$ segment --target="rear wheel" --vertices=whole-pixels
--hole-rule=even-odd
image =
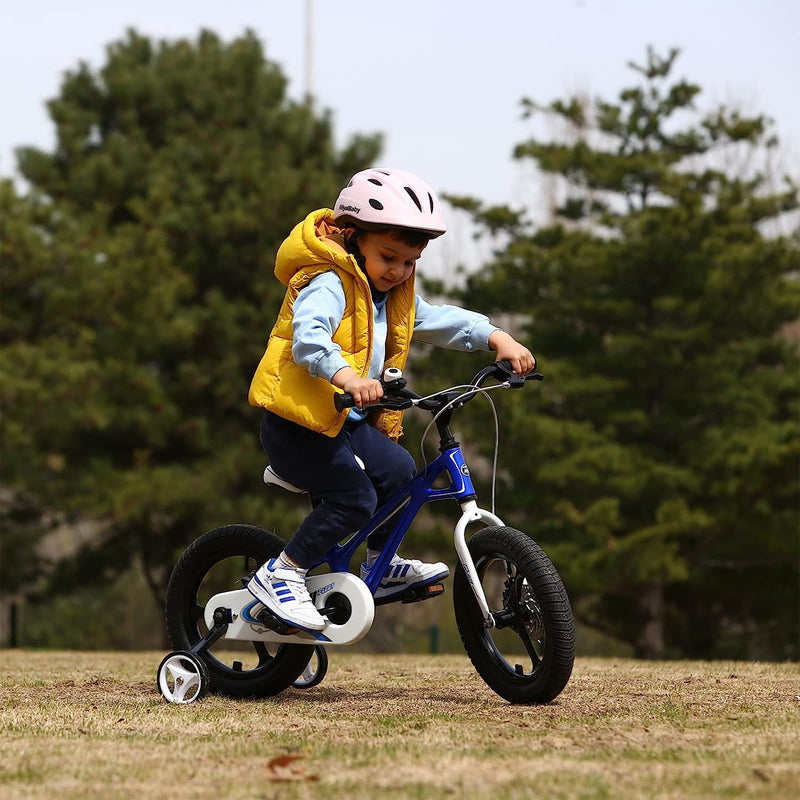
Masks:
[[[460,564],[456,568],[453,593],[456,622],[466,651],[476,669],[488,686],[509,702],[521,704],[547,703],[558,696],[567,684],[573,668],[575,649],[574,621],[567,592],[553,564],[537,544],[524,533],[508,527],[490,527],[477,532],[467,543],[489,606],[498,623],[496,627],[487,628],[464,569]]]
[[[204,616],[206,602],[217,593],[242,588],[259,566],[282,551],[285,542],[274,534],[253,526],[234,524],[215,529],[202,535],[189,546],[173,569],[166,595],[166,622],[171,641],[176,650],[190,650],[207,632]],[[272,645],[261,642],[243,642],[228,640],[223,637],[198,656],[207,666],[212,691],[232,696],[267,696],[277,694],[291,685],[305,669],[314,652],[314,646],[293,644]]]

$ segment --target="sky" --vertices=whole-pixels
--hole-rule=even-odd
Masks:
[[[800,73],[800,0],[496,0],[492,3],[476,0],[389,0],[140,0],[135,4],[108,0],[0,0],[0,176],[16,176],[13,148],[22,144],[51,149],[56,137],[44,103],[58,95],[64,72],[84,61],[97,70],[106,62],[106,45],[123,38],[128,26],[153,39],[195,38],[203,27],[230,41],[251,28],[261,40],[268,58],[281,66],[289,81],[289,95],[299,100],[310,86],[319,107],[331,110],[339,144],[355,133],[383,132],[386,144],[379,164],[414,171],[439,191],[473,195],[489,203],[523,205],[530,199],[532,172],[511,158],[514,145],[534,135],[533,122],[522,120],[520,102],[526,96],[543,103],[575,93],[615,101],[620,89],[638,82],[628,63],[644,63],[648,44],[664,55],[671,46],[682,49],[673,76],[689,79],[704,88],[696,104],[706,111],[723,104],[773,118],[787,172],[800,173],[800,107],[797,84]]]

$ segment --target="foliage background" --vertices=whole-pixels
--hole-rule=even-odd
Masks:
[[[0,580],[5,601],[25,599],[24,644],[93,647],[152,646],[168,571],[181,549],[203,530],[238,519],[290,533],[304,510],[259,485],[258,412],[246,405],[246,391],[283,292],[272,276],[273,254],[292,226],[312,208],[328,205],[350,174],[377,161],[381,137],[360,135],[337,148],[330,113],[287,99],[285,77],[250,33],[227,44],[207,30],[194,41],[154,42],[132,31],[108,48],[106,65],[96,74],[83,63],[68,74],[49,108],[58,135],[54,152],[23,148],[17,155],[28,191],[0,183],[2,297],[3,517]],[[611,642],[645,656],[798,658],[798,233],[775,236],[767,226],[798,206],[795,185],[777,186],[757,171],[733,175],[719,155],[734,149],[763,154],[776,146],[768,120],[723,108],[701,114],[694,106],[700,87],[669,78],[677,53],[651,53],[616,101],[523,101],[523,114],[553,114],[569,124],[559,140],[520,142],[515,156],[558,178],[550,225],[535,226],[520,209],[484,206],[478,198],[449,198],[492,240],[494,257],[459,287],[429,282],[429,291],[491,314],[534,346],[547,379],[541,390],[502,397],[500,509],[504,517],[542,542],[566,579],[587,642]],[[426,629],[444,625],[443,604],[409,615],[396,610],[375,647],[423,646]],[[420,352],[411,370],[415,381],[430,388],[477,372],[476,358]],[[478,468],[491,459],[486,410],[473,404],[458,425]],[[447,519],[425,515],[407,547],[450,556]],[[407,445],[413,450],[420,422],[410,421]]]

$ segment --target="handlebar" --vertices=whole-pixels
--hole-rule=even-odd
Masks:
[[[541,373],[535,372],[522,376],[517,375],[511,366],[511,362],[507,360],[494,362],[495,363],[481,370],[473,379],[471,384],[478,387],[482,386],[486,379],[493,378],[499,383],[509,382],[509,388],[522,388],[526,381],[533,380],[541,381],[545,378]]]
[[[445,405],[457,399],[461,392],[448,389],[425,399],[405,387],[407,383],[399,369],[390,368],[386,370],[381,381],[384,391],[384,396],[374,403],[364,407],[364,409],[384,409],[403,410],[415,405],[420,408],[434,412],[438,411]],[[514,371],[509,361],[499,361],[480,370],[471,381],[470,387],[480,388],[487,380],[494,379],[499,384],[507,384],[509,388],[516,389],[521,388],[530,380],[542,381],[545,377],[540,373],[536,372],[523,376],[518,376]],[[350,393],[339,392],[334,395],[334,405],[338,412],[355,406],[355,400]],[[474,392],[459,404],[462,405],[475,396]]]
[[[337,412],[340,412],[347,408],[355,407],[355,400],[351,394],[343,392],[339,392],[334,395],[334,405]]]

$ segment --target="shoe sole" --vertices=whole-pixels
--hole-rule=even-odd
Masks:
[[[400,586],[394,591],[377,589],[374,595],[374,600],[384,599],[400,595],[411,590],[442,581],[449,576],[449,569],[433,576],[409,585]]]

